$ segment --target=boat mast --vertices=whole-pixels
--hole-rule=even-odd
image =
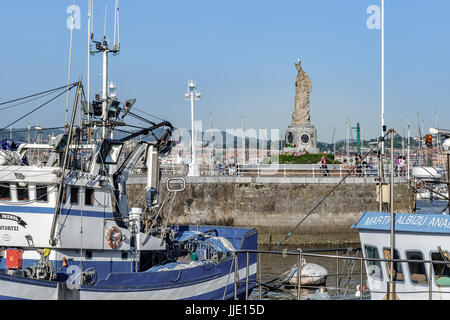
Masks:
[[[93,8],[93,0],[88,0],[88,44],[87,75],[87,93],[86,91],[87,99],[87,112],[88,124],[90,121],[90,111],[89,113],[90,105],[90,62],[91,48],[92,50],[91,43],[91,33],[92,21],[91,23]],[[90,143],[91,133],[91,129],[92,128],[88,127],[89,132],[88,133],[88,141],[86,142]]]
[[[91,54],[95,54],[101,52],[103,56],[102,77],[102,139],[106,139],[108,135],[108,129],[107,131],[108,121],[108,107],[109,103],[108,86],[108,54],[111,53],[115,54],[119,54],[120,50],[120,42],[117,41],[117,46],[116,43],[116,35],[118,38],[118,31],[114,30],[114,45],[112,49],[109,48],[109,44],[106,35],[106,7],[105,10],[105,24],[104,35],[102,41],[93,41],[93,34],[91,35],[91,39],[96,45],[96,51],[90,51]],[[118,1],[116,1],[116,9],[115,7],[117,18],[119,13],[118,6]],[[119,25],[115,25],[115,30]]]
[[[108,99],[107,85],[108,77],[108,56],[109,50],[107,46],[106,44],[103,48],[103,62],[102,77],[103,75],[102,84],[102,101],[103,99],[102,106],[102,139],[105,139],[107,135],[107,123],[108,115],[107,111]],[[107,44],[106,41],[104,42]]]

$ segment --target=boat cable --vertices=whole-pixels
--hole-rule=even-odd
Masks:
[[[287,240],[292,236],[294,231],[324,202],[346,179],[346,178],[352,174],[352,171],[349,171],[316,205],[300,220],[300,222],[295,225],[294,228],[289,231],[284,238],[285,239],[280,240],[275,247],[275,249],[279,247],[282,243],[283,242]],[[396,133],[394,129],[391,129],[387,131],[383,137],[380,137],[378,141],[367,154],[362,160],[363,161],[377,148],[380,143],[384,142],[387,135],[392,133]]]
[[[72,11],[71,19],[70,38],[69,53],[68,72],[67,84],[69,87],[70,81],[71,70],[72,56],[72,46],[73,40],[74,20],[74,15],[75,11]],[[67,91],[66,101],[65,118],[65,134],[67,129],[68,123],[69,101],[69,91]]]
[[[7,107],[0,108],[0,112],[1,111],[13,108],[14,107],[22,105],[36,100],[42,99],[42,98],[50,95],[56,91],[51,91],[51,92],[38,96],[31,98],[25,101],[14,104],[10,106],[5,106]]]
[[[1,129],[0,130],[1,133],[3,131],[12,125],[18,122],[43,107],[56,99],[61,96],[65,93],[69,91],[76,86],[76,84],[70,86],[65,90],[49,100],[48,100],[42,104],[32,110],[14,121],[10,123]]]
[[[161,121],[165,121],[165,120],[157,116],[144,111],[139,109],[140,108],[134,107],[133,109],[137,111],[147,115],[155,118]]]
[[[162,245],[164,240],[164,236],[169,222],[169,219],[171,215],[173,207],[173,204],[177,194],[177,192],[175,192],[174,195],[171,200],[169,212],[168,211],[166,222],[163,229],[162,228],[161,235],[161,241],[160,245]]]
[[[73,84],[66,85],[56,88],[48,90],[30,95],[19,98],[12,100],[0,103],[0,106],[15,102],[30,98],[38,96],[45,94],[50,93],[67,88],[71,87],[77,84],[78,83],[71,83]]]
[[[62,126],[60,127],[54,127],[50,128],[36,129],[35,128],[31,129],[16,130],[12,130],[12,133],[19,133],[35,131],[44,132],[44,131],[57,130],[65,128]]]
[[[145,244],[148,238],[148,236],[153,228],[161,211],[165,204],[168,198],[171,193],[172,192],[168,192],[166,195],[166,196],[156,215],[152,219],[153,221],[149,229],[146,231],[144,240],[142,241],[142,245],[146,245]]]
[[[359,253],[358,249],[349,248],[344,252],[343,257],[349,257],[350,259],[344,259],[344,264],[343,262],[342,270],[347,270],[346,278],[344,279],[343,280],[341,276],[338,280],[337,287],[337,292],[339,292],[343,289],[338,289],[345,284],[344,291],[344,296],[346,295],[352,280],[353,272],[356,265],[357,260],[355,259],[351,259],[356,257],[357,257]]]

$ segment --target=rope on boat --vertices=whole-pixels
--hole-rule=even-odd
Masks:
[[[36,97],[42,95],[43,95],[67,88],[74,86],[78,83],[76,82],[71,84],[62,86],[57,88],[52,89],[37,93],[19,98],[12,100],[0,103],[0,106],[15,102],[23,100],[30,98]],[[4,110],[2,109],[0,109],[0,110]]]
[[[343,270],[347,269],[348,271],[343,281],[341,282],[342,278],[339,278],[338,281],[337,290],[339,291],[342,289],[338,289],[345,285],[344,290],[344,296],[345,296],[348,290],[349,285],[352,278],[354,268],[355,268],[357,260],[351,259],[344,259],[344,263],[342,267]],[[358,249],[349,248],[348,249],[344,254],[343,256],[352,257],[356,257],[358,254]]]
[[[173,197],[172,197],[169,211],[167,216],[166,223],[161,233],[161,246],[164,240],[164,236],[166,231],[170,216],[172,212],[174,200],[175,200],[177,193],[178,192],[175,192]]]
[[[18,122],[31,114],[35,112],[43,107],[56,99],[72,89],[76,86],[78,86],[78,82],[76,83],[71,85],[65,90],[61,93],[47,101],[32,110],[14,121],[7,125],[1,129],[0,130],[1,133],[3,131],[12,125]]]
[[[156,215],[153,219],[153,221],[151,225],[148,229],[145,234],[145,237],[143,241],[142,240],[142,244],[143,246],[146,242],[148,238],[148,236],[153,228],[165,204],[171,193],[172,192],[168,192],[166,195],[166,196]],[[175,196],[174,194],[173,199]],[[163,233],[162,236],[163,238]]]

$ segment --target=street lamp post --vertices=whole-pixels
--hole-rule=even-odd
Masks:
[[[191,108],[191,149],[192,147],[191,163],[189,166],[189,171],[188,176],[199,176],[199,168],[196,162],[195,138],[194,117],[194,100],[200,100],[202,94],[196,90],[196,83],[191,79],[188,83],[187,93],[185,94],[186,100],[190,100]]]

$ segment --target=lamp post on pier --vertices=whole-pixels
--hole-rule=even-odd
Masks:
[[[191,110],[191,146],[192,150],[191,155],[191,162],[189,166],[189,171],[188,176],[199,176],[199,168],[196,162],[195,138],[194,117],[194,100],[200,100],[202,94],[196,90],[196,83],[191,79],[188,83],[187,93],[185,94],[186,100],[190,100]]]

